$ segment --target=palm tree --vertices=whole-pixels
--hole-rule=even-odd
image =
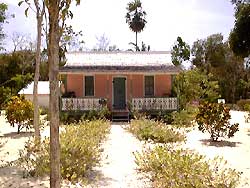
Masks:
[[[140,0],[135,0],[132,2],[128,3],[127,8],[126,8],[128,12],[126,15],[126,23],[128,23],[129,27],[132,31],[136,33],[136,51],[138,51],[137,38],[137,33],[142,31],[144,28],[146,23],[147,23],[145,19],[146,13],[146,12],[142,10],[142,2],[141,4]]]

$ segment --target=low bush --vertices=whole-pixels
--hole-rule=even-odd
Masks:
[[[61,124],[67,124],[76,123],[80,121],[82,116],[83,112],[79,111],[61,111],[59,115]]]
[[[48,115],[49,113],[49,109],[45,107],[41,107],[40,110],[40,115]]]
[[[86,112],[81,116],[81,120],[88,120],[103,119],[110,119],[111,117],[111,113],[107,106],[103,107],[101,110],[97,111],[93,110]]]
[[[240,129],[238,128],[239,124],[237,123],[232,125],[231,126],[229,121],[231,117],[229,111],[231,110],[222,103],[213,103],[203,102],[199,107],[199,112],[196,117],[196,122],[197,120],[199,130],[203,132],[208,131],[211,136],[212,141],[216,141],[221,137],[225,137],[227,136],[229,138],[234,136],[234,133],[238,131]]]
[[[18,129],[16,133],[20,133],[21,129],[25,128],[28,129],[32,126],[33,120],[33,104],[29,101],[24,98],[24,96],[13,96],[7,104],[6,107],[6,117],[11,126],[13,126],[13,128],[16,124]]]
[[[178,128],[185,128],[194,126],[193,120],[194,122],[196,115],[198,112],[198,108],[196,107],[191,106],[187,106],[187,108],[182,110],[178,112],[176,111],[172,113],[172,116],[173,120],[172,125],[173,125]]]
[[[136,136],[139,140],[152,141],[156,143],[161,143],[174,142],[183,141],[185,138],[185,136],[180,133],[172,128],[163,123],[163,122],[151,120],[144,118],[140,118],[142,119],[138,119],[132,120],[128,128],[128,130]]]
[[[167,124],[171,124],[173,122],[173,118],[172,113],[171,111],[153,110],[150,110],[146,111],[131,111],[130,113],[131,119],[139,119],[145,117],[149,118],[150,119],[154,119],[158,121],[161,121]]]
[[[103,107],[101,110],[97,111],[98,110],[82,111],[64,111],[60,112],[60,121],[64,124],[75,123],[81,121],[89,120],[104,119],[111,119],[111,113],[107,107]]]
[[[178,149],[176,150],[169,146],[156,146],[153,148],[148,148],[144,149],[141,153],[137,152],[135,154],[135,161],[137,166],[137,170],[149,179],[152,184],[152,187],[159,188],[188,188],[192,187],[199,188],[235,188],[239,183],[240,174],[234,170],[229,168],[225,167],[226,162],[218,158],[213,159],[215,160],[206,161],[203,156],[188,150]]]
[[[81,122],[77,124],[71,124],[66,126],[61,129],[60,136],[60,154],[61,174],[62,178],[73,182],[77,180],[85,181],[89,172],[100,162],[101,148],[100,144],[105,138],[110,129],[110,122],[103,120],[97,120],[93,121],[87,121]],[[34,141],[30,141],[26,143],[24,150],[20,152],[20,157],[18,161],[19,166],[25,169],[25,175],[38,176],[49,175],[50,168],[49,161],[49,139],[45,138],[40,144],[35,143]]]
[[[245,111],[249,111],[250,109],[250,100],[248,99],[242,99],[238,101],[237,100],[237,104],[240,110]]]

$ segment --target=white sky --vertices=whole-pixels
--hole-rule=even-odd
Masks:
[[[229,0],[154,0],[141,0],[143,8],[147,13],[146,21],[148,22],[143,32],[138,35],[138,44],[141,44],[141,41],[151,46],[151,50],[169,50],[176,40],[177,36],[181,36],[183,40],[187,42],[191,45],[195,40],[205,38],[211,34],[222,33],[227,38],[234,24],[234,9]],[[135,42],[135,34],[129,28],[125,20],[126,8],[127,4],[131,0],[81,0],[81,5],[73,8],[74,18],[70,22],[76,31],[82,30],[86,47],[91,49],[96,43],[96,36],[100,36],[104,33],[111,40],[111,45],[116,44],[120,49],[125,50],[132,47],[127,44],[130,42]],[[10,36],[14,31],[24,33],[30,34],[34,40],[36,36],[36,22],[35,17],[31,14],[28,19],[24,15],[24,6],[20,7],[16,6],[19,0],[2,0],[9,5],[10,13],[16,13],[16,18],[8,20],[10,23],[5,26],[5,32]],[[11,51],[11,44],[10,39],[7,39],[7,49]]]

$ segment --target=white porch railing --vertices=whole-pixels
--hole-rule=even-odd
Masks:
[[[63,111],[77,110],[84,111],[95,110],[99,110],[104,106],[100,104],[100,102],[101,98],[62,98],[61,109]]]
[[[178,102],[177,98],[133,98],[132,101],[132,109],[135,110],[177,110],[178,106]]]

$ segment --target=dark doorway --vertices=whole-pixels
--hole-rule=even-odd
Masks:
[[[126,78],[122,77],[115,77],[117,78],[113,78],[113,108],[116,109],[125,109],[126,107]]]

